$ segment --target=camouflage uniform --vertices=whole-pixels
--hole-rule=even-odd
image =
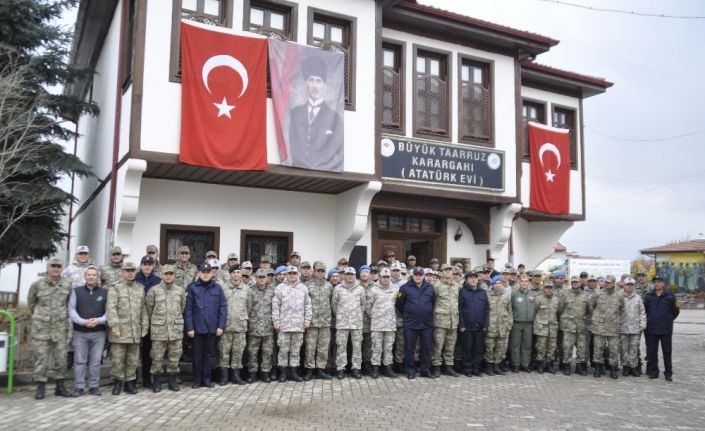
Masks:
[[[651,292],[654,288],[653,284],[651,283],[641,284],[637,283],[635,283],[635,292],[643,299],[646,293]]]
[[[181,286],[185,289],[197,278],[197,266],[190,262],[190,261],[185,265],[178,261],[174,264],[175,274],[175,283]]]
[[[621,314],[624,309],[624,297],[613,289],[604,288],[598,293],[592,296],[591,300],[592,314],[592,329],[594,341],[594,346],[593,361],[598,364],[603,363],[605,345],[607,346],[609,355],[609,364],[612,366],[618,366],[618,344]]]
[[[395,302],[399,288],[390,285],[386,288],[380,285],[376,285],[370,288],[367,294],[366,311],[370,318],[371,337],[372,341],[371,364],[375,366],[383,365],[387,366],[393,363],[392,351],[394,346],[396,325],[396,317]]]
[[[333,286],[324,279],[318,280],[315,277],[306,283],[311,300],[312,313],[311,324],[305,334],[305,355],[304,366],[308,369],[324,369],[327,367],[330,343],[331,339],[331,299],[333,290]]]
[[[111,376],[114,380],[125,381],[136,380],[136,370],[138,363],[141,338],[148,333],[149,325],[149,320],[146,309],[144,287],[136,281],[127,281],[123,281],[112,286],[108,291],[108,297],[106,306],[107,322],[110,329],[109,340],[111,344],[112,360]]]
[[[348,338],[351,338],[352,348],[352,369],[361,369],[362,358],[361,351],[363,320],[363,311],[366,303],[365,292],[363,287],[356,281],[354,285],[349,287],[342,283],[336,286],[333,293],[332,302],[332,310],[336,318],[336,367],[338,371],[344,370],[347,363],[347,348]]]
[[[152,346],[150,354],[152,360],[151,373],[157,375],[163,372],[162,360],[167,353],[168,364],[166,370],[167,374],[175,374],[179,372],[179,363],[182,353],[182,343],[184,327],[183,313],[186,302],[186,293],[184,288],[174,283],[167,283],[162,280],[160,284],[150,289],[146,296],[146,308],[150,323],[150,335]]]
[[[370,363],[371,361],[372,350],[371,325],[371,320],[370,315],[363,311],[363,315],[362,348],[361,346],[362,354],[362,361],[365,363]],[[366,283],[360,283],[364,290],[366,295],[371,288],[377,284],[371,279]]]
[[[298,367],[300,363],[300,351],[303,339],[304,328],[310,324],[312,315],[311,300],[306,286],[299,282],[291,283],[285,281],[276,287],[272,301],[272,321],[275,326],[280,326],[277,340],[279,349],[278,362],[279,367]]]
[[[489,317],[489,326],[485,338],[485,359],[488,364],[499,364],[503,359],[506,353],[507,347],[507,337],[511,329],[513,321],[513,314],[510,294],[506,295],[501,292],[497,293],[492,289],[488,294],[488,299],[490,308]]]
[[[229,281],[223,290],[227,303],[227,321],[221,337],[218,351],[219,353],[219,365],[221,369],[230,368],[238,370],[242,368],[242,357],[246,347],[246,336],[248,328],[248,324],[249,314],[252,308],[252,297],[251,288],[242,282],[236,286],[230,281]]]
[[[35,281],[31,284],[28,296],[28,305],[32,314],[31,329],[32,343],[32,350],[34,357],[34,371],[33,378],[35,382],[44,383],[48,381],[48,371],[53,371],[56,379],[61,381],[65,378],[67,362],[67,351],[69,335],[69,320],[67,306],[68,300],[72,289],[69,280],[61,278],[55,283],[47,277]]]
[[[85,280],[84,275],[85,271],[88,266],[94,266],[93,260],[89,259],[89,261],[85,263],[80,263],[76,261],[64,269],[61,274],[61,277],[67,279],[71,283],[71,287],[73,288],[85,285]]]
[[[274,356],[274,332],[272,322],[272,300],[274,292],[274,286],[270,284],[260,288],[256,286],[250,288],[251,305],[249,317],[248,342],[248,371],[255,374],[258,370],[258,354],[261,348],[261,371],[264,373],[270,373],[272,366],[272,360]]]
[[[533,334],[535,335],[536,353],[536,361],[549,363],[553,362],[556,349],[558,328],[557,313],[559,300],[558,296],[554,294],[549,297],[544,293],[534,299],[534,321]]]
[[[558,311],[560,328],[563,333],[562,346],[562,362],[568,366],[570,365],[572,357],[572,352],[574,345],[576,349],[576,362],[579,364],[585,364],[587,360],[586,349],[586,329],[585,320],[590,312],[590,301],[588,295],[584,294],[581,289],[574,289],[572,288],[559,298]]]
[[[620,340],[621,361],[623,366],[633,368],[638,366],[639,352],[638,351],[642,332],[646,327],[646,314],[642,298],[638,293],[634,292],[630,295],[624,293],[624,311],[621,316],[619,340]]]
[[[112,285],[122,280],[122,262],[116,264],[111,262],[110,264],[104,265],[100,268],[101,282],[101,286],[107,289]]]
[[[435,295],[435,303],[433,313],[433,332],[434,340],[433,344],[432,363],[433,366],[441,366],[444,361],[447,366],[453,366],[454,360],[454,353],[457,337],[457,328],[459,320],[459,313],[458,302],[460,286],[451,280],[446,281],[442,279],[434,285]]]

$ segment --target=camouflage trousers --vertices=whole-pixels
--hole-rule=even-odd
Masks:
[[[362,329],[342,329],[338,328],[336,331],[336,370],[344,370],[347,364],[347,348],[348,338],[350,338],[352,346],[352,369],[360,369],[362,361],[361,349],[362,339]]]
[[[129,381],[136,380],[136,370],[139,362],[140,344],[138,343],[111,343],[111,355],[112,359],[111,378],[122,381]]]
[[[568,332],[562,331],[562,362],[565,364],[570,364],[572,359],[573,346],[576,350],[576,363],[586,363],[587,359],[587,348],[585,332],[584,331],[572,332]]]
[[[539,335],[535,335],[535,342],[536,356],[534,360],[542,362],[554,362],[556,350],[557,346],[557,336],[555,335],[543,336]]]
[[[619,350],[619,336],[604,336],[595,334],[593,337],[594,346],[593,361],[597,364],[602,364],[604,361],[604,356],[605,348],[607,348],[609,357],[609,365],[614,366],[618,366]]]
[[[330,327],[309,327],[305,333],[305,355],[304,364],[305,368],[312,369],[316,368],[321,369],[325,369],[327,366],[331,336]]]
[[[639,365],[639,347],[641,338],[641,334],[620,334],[619,338],[622,366],[635,367]]]
[[[255,374],[260,367],[262,372],[267,373],[271,371],[274,352],[274,336],[256,336],[250,335],[247,346],[248,356],[248,371]],[[261,349],[261,367],[258,366],[258,354]]]
[[[452,366],[454,363],[454,356],[457,337],[457,329],[443,328],[434,327],[433,332],[433,341],[432,364],[434,366],[440,366],[444,361],[446,366]]]
[[[50,340],[43,340],[31,339],[32,351],[34,358],[34,371],[33,378],[35,382],[48,382],[48,372],[52,370],[56,379],[64,379],[66,374],[67,360],[67,342],[64,341],[66,337],[62,337],[60,342],[54,342]]]
[[[224,332],[220,338],[218,353],[219,357],[219,367],[224,368],[241,369],[243,366],[242,359],[246,346],[246,332]]]
[[[304,332],[279,332],[277,335],[277,343],[279,348],[278,357],[278,365],[282,367],[298,367],[300,364],[300,352],[303,341]]]
[[[372,343],[371,332],[363,332],[362,345],[362,358],[363,362],[371,362],[372,352]]]
[[[392,352],[395,340],[395,331],[373,331],[370,335],[372,347],[371,350],[371,364],[374,366],[385,365],[391,365],[393,362],[393,357]]]
[[[485,358],[486,362],[495,364],[499,364],[504,358],[506,354],[508,337],[506,336],[492,336],[486,335],[484,340],[485,346]]]
[[[404,336],[403,327],[397,327],[395,341],[395,345],[394,362],[399,363],[404,363]]]
[[[179,372],[179,362],[183,352],[182,339],[177,340],[163,341],[152,340],[152,345],[150,354],[152,361],[150,373],[153,374],[161,374],[163,371],[163,365],[162,361],[166,353],[167,355],[167,364],[166,373],[171,374],[175,374]]]

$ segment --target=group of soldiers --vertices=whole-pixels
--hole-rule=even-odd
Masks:
[[[87,246],[78,247],[75,262],[63,271],[59,258],[49,259],[46,276],[32,284],[28,301],[33,314],[32,338],[35,361],[36,398],[41,400],[51,364],[56,378],[56,396],[74,396],[64,388],[67,342],[70,336],[69,313],[75,330],[106,330],[112,359],[113,394],[136,393],[137,368],[142,355],[142,384],[159,393],[165,379],[173,392],[180,389],[177,377],[185,345],[192,350],[194,377],[193,387],[278,381],[344,378],[349,374],[359,380],[363,374],[393,378],[404,372],[413,379],[417,360],[423,377],[501,375],[508,371],[562,372],[570,376],[575,350],[575,374],[587,375],[589,354],[596,378],[608,372],[617,379],[620,362],[623,376],[642,374],[640,339],[648,323],[644,295],[664,297],[663,280],[655,276],[655,286],[646,281],[646,272],[639,272],[634,279],[626,273],[619,282],[611,275],[601,280],[586,273],[567,282],[564,272],[549,274],[505,266],[500,272],[494,268],[494,259],[465,273],[459,265],[442,264],[434,257],[427,268],[418,267],[414,255],[401,263],[391,251],[381,261],[354,269],[344,257],[330,270],[323,261],[303,262],[299,252],[292,252],[286,264],[274,267],[270,258],[263,255],[256,270],[251,262],[240,262],[233,252],[221,266],[214,251],[208,251],[199,266],[192,263],[189,247],[181,246],[175,264],[159,265],[157,246],[149,245],[139,265],[124,261],[121,248],[113,247],[109,264],[97,268],[89,258]],[[66,311],[73,288],[94,291],[93,270],[107,293],[103,314],[76,317],[76,310]],[[671,321],[677,316],[677,302],[669,301]],[[671,380],[670,343],[665,378]],[[657,364],[651,363],[648,376],[658,375]],[[100,395],[100,390],[91,386],[90,394]],[[211,367],[220,371],[211,379]],[[85,371],[85,358],[79,371]]]

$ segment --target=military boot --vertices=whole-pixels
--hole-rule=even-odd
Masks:
[[[453,377],[459,377],[459,374],[454,370],[452,366],[448,365],[444,365],[443,368],[443,374]]]
[[[321,368],[320,368],[316,370],[316,377],[320,379],[327,380],[329,380],[333,377],[327,373],[325,369]]]
[[[219,385],[223,386],[228,384],[229,376],[230,378],[229,374],[231,374],[231,369],[221,368],[220,372]]]
[[[170,391],[177,392],[180,390],[179,384],[178,383],[176,374],[169,374],[168,377],[168,387]]]
[[[152,377],[152,389],[154,393],[157,393],[161,391],[161,375],[159,374],[153,374]]]
[[[298,368],[296,367],[290,367],[290,379],[296,382],[300,382],[303,380],[302,379],[298,373]]]
[[[272,379],[271,374],[268,372],[263,372],[261,378],[262,382],[267,383],[271,383]]]
[[[563,365],[563,374],[567,376],[570,376],[571,374],[571,366],[569,363]],[[577,364],[576,367],[577,369]]]
[[[269,373],[272,380],[277,380],[278,378],[278,368],[280,367],[274,366],[273,366]]]
[[[114,380],[113,383],[112,395],[120,395],[122,390],[122,382],[119,380]]]
[[[586,376],[587,374],[587,364],[585,363],[578,363],[576,366],[576,374],[580,375],[581,376]]]
[[[378,365],[373,365],[371,371],[370,375],[373,379],[377,379],[379,376],[379,372],[380,366]]]
[[[610,377],[613,379],[617,379],[618,377],[618,372],[619,370],[617,366],[612,366],[610,372]]]
[[[251,384],[257,381],[256,371],[250,371],[249,373],[248,371],[248,376],[246,380],[247,384]]]
[[[597,364],[596,362],[593,376],[598,378],[602,376],[604,371],[603,365],[601,364]]]
[[[232,377],[233,377],[231,381],[235,384],[240,385],[245,385],[245,381],[241,378],[240,371],[240,369],[232,369]]]
[[[383,366],[382,370],[385,377],[392,378],[396,378],[397,376],[390,365],[385,365],[387,366]]]
[[[492,366],[493,372],[497,375],[504,375],[504,372],[499,364],[493,364]]]
[[[622,376],[626,377],[628,376],[632,373],[631,368],[632,367],[624,366],[623,367],[622,372]]]
[[[637,365],[639,366],[633,368],[632,371],[631,375],[635,377],[640,377],[642,374],[642,367],[641,365]]]
[[[352,369],[352,377],[355,379],[360,379],[362,378],[362,374],[360,370],[361,369],[354,369],[356,368]]]
[[[285,383],[287,380],[287,367],[279,367],[278,374],[278,381],[281,383]]]
[[[432,369],[432,375],[436,378],[440,377],[441,372],[440,370],[440,366],[433,366]]]
[[[337,373],[337,379],[341,380],[345,378],[346,377],[346,373],[345,370],[338,370]]]
[[[309,381],[313,379],[313,370],[310,368],[306,368],[303,376],[303,380],[305,381]]]
[[[34,397],[38,400],[43,399],[44,399],[45,395],[45,391],[46,383],[44,382],[38,382]]]
[[[55,383],[55,394],[56,396],[67,397],[72,397],[72,393],[71,393],[65,388],[64,383],[64,379],[57,379]]]
[[[364,361],[362,363],[362,374],[366,375],[370,373],[372,367],[370,362]]]
[[[484,371],[488,376],[492,376],[495,374],[493,370],[493,364],[488,362],[486,362],[484,367]]]
[[[552,374],[556,374],[556,371],[555,364],[553,361],[549,361],[546,363],[546,367],[545,371]]]
[[[537,361],[536,364],[536,369],[539,374],[543,374],[544,372],[544,362],[542,361]]]
[[[132,380],[126,382],[125,392],[128,394],[136,394],[138,393],[136,380]]]

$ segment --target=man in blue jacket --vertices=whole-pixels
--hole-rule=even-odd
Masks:
[[[141,258],[140,268],[135,277],[135,281],[143,285],[145,296],[151,288],[161,283],[161,278],[154,273],[157,262],[152,256],[155,255],[153,251],[151,256],[149,253]],[[142,369],[142,383],[144,387],[152,389],[151,372],[150,372],[152,363],[151,356],[151,334],[147,333],[142,339],[140,349]],[[156,250],[156,248],[152,249],[149,245],[146,250]]]
[[[459,329],[461,333],[461,340],[463,351],[463,361],[464,373],[469,377],[473,375],[480,376],[480,364],[483,354],[483,335],[487,330],[489,326],[489,303],[486,291],[478,286],[478,275],[476,271],[471,271],[465,274],[465,282],[460,292],[458,304],[459,308]]]
[[[186,304],[184,312],[184,328],[188,336],[193,338],[193,381],[192,388],[196,389],[202,385],[211,388],[215,386],[211,379],[211,369],[214,363],[215,353],[216,337],[221,335],[226,324],[227,312],[227,303],[221,287],[212,277],[211,266],[207,263],[201,263],[198,268],[198,279],[188,286]]]
[[[432,285],[424,281],[424,274],[422,269],[416,267],[413,271],[412,279],[402,286],[397,294],[396,307],[403,317],[404,323],[404,363],[408,378],[413,379],[417,371],[414,363],[415,349],[418,340],[420,339],[420,369],[422,377],[433,378],[431,371],[431,353],[433,341],[433,310],[435,302],[435,292]]]
[[[665,371],[664,376],[667,381],[672,381],[672,344],[673,322],[679,314],[680,310],[675,296],[665,288],[665,281],[657,274],[653,279],[655,289],[645,294],[644,303],[647,319],[645,337],[647,348],[647,374],[650,379],[657,379],[659,374],[658,361],[658,347],[661,343]]]

